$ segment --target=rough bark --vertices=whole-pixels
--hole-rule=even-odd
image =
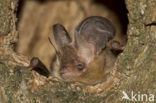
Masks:
[[[12,9],[11,4],[11,2],[9,0],[5,1],[6,0],[1,0],[0,3],[0,27],[1,25],[0,31],[0,35],[5,35],[9,33],[10,29],[11,18],[11,14],[9,9]],[[6,8],[6,7],[10,7],[11,8]]]
[[[156,94],[156,78],[155,80],[156,72],[156,26],[155,24],[156,20],[156,16],[155,7],[156,3],[155,0],[143,0],[139,1],[133,0],[126,0],[127,8],[129,12],[128,16],[129,20],[128,30],[127,35],[128,33],[128,42],[123,52],[118,59],[116,63],[116,68],[118,72],[119,76],[114,80],[114,84],[108,89],[99,93],[88,93],[87,90],[73,84],[69,84],[62,82],[49,78],[48,79],[44,77],[40,76],[34,72],[25,70],[21,71],[14,71],[14,67],[17,65],[27,65],[29,60],[25,57],[18,54],[13,51],[12,44],[16,41],[18,33],[17,33],[15,25],[15,21],[16,21],[14,13],[15,8],[14,8],[8,11],[5,11],[6,9],[0,9],[1,12],[7,12],[11,15],[7,15],[7,20],[11,21],[12,26],[0,26],[1,34],[5,34],[10,31],[6,36],[0,37],[0,63],[1,61],[0,68],[0,102],[5,103],[123,103],[127,102],[128,103],[133,101],[125,100],[121,101],[122,91],[126,91],[129,94],[132,90],[136,93],[141,92],[139,93]],[[3,20],[3,23],[8,22],[5,20],[5,16],[1,16],[0,20]],[[16,1],[10,1],[14,7],[16,7]],[[1,0],[4,2],[7,0]]]

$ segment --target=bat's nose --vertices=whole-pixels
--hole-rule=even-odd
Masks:
[[[60,71],[61,74],[64,74],[69,72],[70,71],[69,68],[61,68]]]
[[[68,68],[62,68],[60,71],[60,73],[61,77],[65,79],[66,80],[73,78],[74,74],[73,76],[74,73]]]

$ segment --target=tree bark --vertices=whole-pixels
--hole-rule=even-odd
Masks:
[[[0,0],[0,24],[3,26],[0,26],[0,102],[3,103],[123,103],[127,102],[128,103],[133,101],[127,100],[121,100],[122,96],[123,96],[122,92],[125,91],[129,96],[132,91],[137,94],[154,94],[156,97],[156,78],[155,80],[156,72],[156,14],[155,10],[156,0],[143,0],[139,1],[133,0],[125,0],[128,11],[129,11],[128,16],[129,22],[127,34],[128,36],[128,41],[126,46],[123,52],[119,57],[116,63],[116,69],[118,73],[118,77],[114,79],[114,84],[108,89],[99,93],[90,93],[85,89],[79,86],[75,86],[74,84],[65,83],[54,79],[48,78],[48,79],[39,75],[33,71],[29,71],[25,70],[20,71],[13,69],[18,65],[29,65],[29,60],[28,58],[17,53],[13,51],[14,44],[18,39],[18,32],[15,25],[16,19],[14,12],[17,6],[17,0]]]

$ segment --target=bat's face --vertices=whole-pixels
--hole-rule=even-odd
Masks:
[[[65,81],[68,81],[69,82],[77,80],[79,77],[86,73],[87,69],[87,65],[85,61],[77,55],[77,52],[71,47],[64,47],[63,50],[62,54],[59,59],[60,61],[60,70],[59,70],[61,78]]]

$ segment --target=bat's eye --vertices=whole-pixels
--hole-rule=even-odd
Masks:
[[[84,66],[83,63],[78,63],[77,66],[78,69],[81,70],[85,67]]]

